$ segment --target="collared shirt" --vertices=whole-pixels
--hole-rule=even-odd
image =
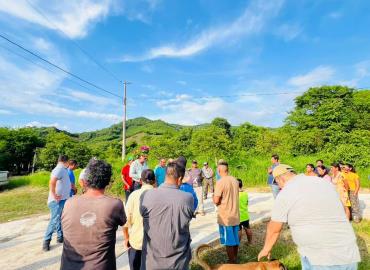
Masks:
[[[137,160],[136,160],[132,163],[130,167],[129,176],[136,182],[140,182],[141,176],[142,171],[143,171],[146,169],[148,169],[147,163],[145,161],[143,164],[139,162],[138,158]]]
[[[307,257],[312,265],[327,266],[349,264],[359,262],[360,258],[359,250],[356,242],[356,238],[352,227],[345,215],[342,205],[334,186],[327,181],[323,181],[319,177],[306,176],[302,174],[296,176],[287,183],[276,198],[272,212],[271,220],[277,222],[288,223],[292,233],[293,241],[297,244],[299,255]]]
[[[126,205],[125,210],[127,221],[125,227],[129,228],[129,242],[132,247],[137,250],[142,250],[143,234],[143,219],[141,215],[139,210],[140,204],[140,198],[143,193],[148,190],[153,189],[152,185],[144,184],[141,189],[137,190],[130,194],[129,198]]]
[[[211,167],[203,167],[202,169],[202,173],[204,177],[204,178],[208,179],[213,178],[213,171]]]
[[[144,236],[142,250],[141,269],[188,269],[191,258],[191,250],[190,245],[191,241],[189,225],[194,213],[193,208],[194,201],[192,195],[186,192],[180,191],[176,185],[171,185],[164,183],[158,188],[145,192],[141,198],[140,212],[143,218],[144,230]]]
[[[58,164],[52,171],[50,176],[55,177],[57,178],[56,184],[55,191],[56,194],[61,196],[61,200],[65,200],[69,198],[70,196],[71,187],[71,183],[69,175],[66,167],[62,164]],[[49,204],[51,202],[55,200],[55,199],[50,189],[47,203]]]
[[[158,187],[164,183],[165,179],[166,171],[166,167],[164,166],[165,167],[159,166],[157,166],[154,171],[155,173],[156,180],[157,186]]]

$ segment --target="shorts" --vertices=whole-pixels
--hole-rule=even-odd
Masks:
[[[246,229],[250,229],[250,227],[249,220],[245,220],[247,221],[242,221],[239,225],[239,231],[243,229],[243,228]]]
[[[238,233],[239,229],[239,225],[233,226],[227,226],[219,225],[220,242],[222,245],[229,246],[237,246],[240,244],[239,239]]]

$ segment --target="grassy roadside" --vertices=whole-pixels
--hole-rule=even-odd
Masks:
[[[6,222],[27,217],[36,214],[48,213],[48,210],[46,202],[48,194],[48,189],[45,187],[34,187],[28,185],[9,190],[3,191],[0,195],[0,223]]]
[[[272,252],[272,257],[278,259],[289,269],[301,269],[300,261],[300,257],[292,240],[289,229],[285,229],[281,235],[276,246],[274,248]],[[252,245],[248,246],[246,242],[246,237],[244,237],[241,244],[238,258],[240,263],[245,263],[255,261],[257,256],[263,245],[266,227],[266,223],[259,223],[252,226],[254,237]],[[354,230],[355,230],[361,254],[362,261],[359,265],[359,270],[363,270],[370,269],[370,256],[369,252],[370,234],[370,220],[364,220],[359,224],[353,224]],[[208,264],[212,266],[218,264],[227,263],[227,256],[224,248],[217,243],[216,242],[213,249],[202,253],[201,256]],[[193,259],[190,269],[193,270],[201,270],[202,268]]]

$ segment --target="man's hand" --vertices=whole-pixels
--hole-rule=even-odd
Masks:
[[[268,260],[270,260],[271,256],[271,252],[267,250],[263,249],[262,249],[258,255],[258,260],[259,262],[262,258],[267,257]]]
[[[268,173],[271,174],[272,174],[272,170],[273,171],[271,167],[268,168]]]
[[[124,239],[123,243],[125,251],[126,250],[130,248],[129,239]]]
[[[59,202],[61,199],[61,195],[54,194],[54,199],[57,201],[55,202]]]

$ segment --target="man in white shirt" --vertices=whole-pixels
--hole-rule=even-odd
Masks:
[[[57,243],[63,243],[63,234],[61,224],[61,217],[65,202],[70,196],[71,186],[70,178],[67,170],[68,164],[68,157],[64,155],[60,155],[58,159],[58,163],[51,173],[49,185],[49,194],[47,203],[50,210],[50,220],[44,237],[43,248],[44,251],[50,251],[50,244],[52,237],[52,235],[56,230],[57,234]]]
[[[148,154],[144,153],[141,153],[140,157],[133,162],[130,167],[129,175],[132,179],[133,180],[133,184],[134,190],[137,190],[141,188],[141,180],[140,182],[141,177],[141,173],[148,168],[147,164]]]
[[[259,261],[262,257],[269,257],[272,249],[277,240],[282,229],[283,223],[288,223],[291,231],[293,240],[297,246],[300,255],[303,270],[340,269],[353,270],[357,269],[357,264],[361,261],[355,235],[352,227],[347,219],[338,195],[334,187],[329,182],[310,176],[300,175],[296,175],[292,167],[280,163],[272,172],[274,178],[282,190],[276,198],[272,212],[271,220],[267,228],[265,244],[258,256]]]

